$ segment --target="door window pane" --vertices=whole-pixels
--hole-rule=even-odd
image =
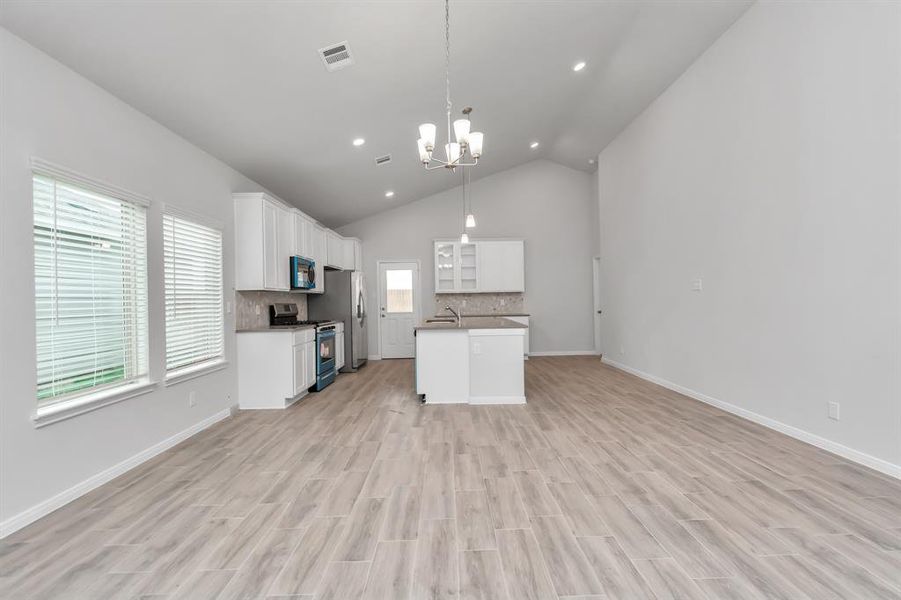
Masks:
[[[386,303],[387,312],[392,313],[413,313],[413,285],[412,270],[406,269],[401,270],[386,270],[386,286],[387,294]]]

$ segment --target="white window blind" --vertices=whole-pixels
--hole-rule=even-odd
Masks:
[[[37,400],[39,409],[98,389],[133,383],[148,375],[147,339],[147,313],[146,208],[142,205],[98,193],[87,188],[35,172],[33,176],[34,240],[37,366]]]
[[[201,224],[192,219],[167,211],[163,218],[166,321],[166,367],[168,373],[224,358],[223,272],[222,233],[220,229]]]

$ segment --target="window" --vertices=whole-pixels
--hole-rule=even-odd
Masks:
[[[146,204],[122,199],[100,192],[111,188],[98,184],[96,188],[77,176],[70,179],[59,178],[59,169],[36,170],[33,174],[34,243],[38,416],[61,406],[81,404],[73,401],[93,392],[139,382],[148,376],[147,313]]]
[[[199,223],[193,219],[167,210],[163,218],[166,326],[166,368],[168,377],[175,377],[180,374],[224,359],[223,271],[222,230]]]
[[[413,313],[413,285],[412,270],[405,269],[403,270],[386,270],[386,290],[387,312],[392,313]]]

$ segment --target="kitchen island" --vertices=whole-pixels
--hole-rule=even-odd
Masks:
[[[415,328],[416,342],[416,390],[428,404],[466,403],[471,404],[524,404],[526,400],[524,386],[524,337],[528,327],[503,317],[464,317],[459,320],[436,321],[430,320]]]

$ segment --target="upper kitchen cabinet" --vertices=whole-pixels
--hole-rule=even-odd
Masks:
[[[497,241],[474,241],[467,243],[455,241],[438,241],[434,242],[435,266],[435,293],[524,292],[524,256],[522,240],[499,240]]]
[[[326,265],[330,268],[344,270],[356,270],[356,260],[357,252],[355,248],[355,243],[359,245],[359,241],[354,238],[345,238],[332,231],[327,231],[327,258]]]
[[[325,265],[331,268],[338,269],[342,269],[345,260],[343,240],[339,235],[332,231],[327,231],[326,236],[327,248]]]
[[[508,241],[480,241],[476,242],[478,249],[478,264],[479,292],[524,292],[524,244],[522,240],[512,240]]]
[[[294,246],[293,255],[300,256],[306,258],[313,258],[314,252],[313,246],[314,242],[313,237],[314,221],[298,210],[294,210]]]
[[[272,290],[285,291],[290,289],[289,272],[290,265],[289,260],[294,248],[295,241],[292,211],[273,198],[263,193],[234,194],[236,233],[236,290]]]
[[[353,263],[353,269],[357,271],[363,271],[363,264],[362,245],[361,240],[355,238],[351,238],[353,243],[353,256],[354,254]]]

